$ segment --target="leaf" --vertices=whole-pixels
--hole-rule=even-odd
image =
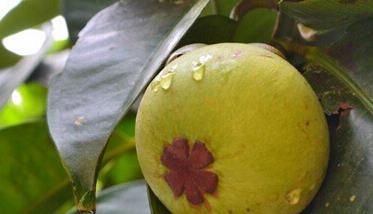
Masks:
[[[66,200],[70,199],[71,194],[71,190],[67,185],[67,175],[66,175],[54,146],[49,137],[47,127],[45,122],[39,122],[37,123],[32,123],[11,127],[0,131],[0,151],[1,155],[0,162],[1,167],[0,174],[0,181],[1,185],[0,194],[0,209],[2,213],[12,214],[13,213],[51,213],[63,204]]]
[[[144,0],[129,0],[114,4],[99,13],[91,20],[80,34],[80,38],[71,52],[64,71],[51,81],[48,102],[48,122],[52,136],[74,184],[76,200],[79,210],[94,210],[94,197],[97,169],[100,159],[108,138],[117,123],[149,81],[181,37],[199,15],[209,1],[205,0],[198,1],[195,5],[192,1],[186,1],[182,4]]]
[[[259,8],[272,9],[277,10],[278,8],[278,0],[241,0],[233,9],[230,16],[234,19],[237,20],[241,20],[247,13],[251,11]]]
[[[307,26],[315,29],[319,31],[328,31],[333,29],[344,28],[353,23],[373,15],[373,0],[327,0],[329,1],[321,0],[306,0],[294,2],[285,0],[280,2],[280,10],[285,13],[294,18],[299,22]]]
[[[43,60],[34,71],[27,80],[27,82],[33,82],[31,81],[37,82],[47,87],[52,77],[62,72],[65,66],[68,57],[70,53],[70,50],[66,49],[57,53],[48,55]]]
[[[44,56],[50,46],[52,42],[51,27],[50,25],[44,25],[44,30],[46,34],[46,40],[41,48],[37,54],[24,58],[20,61],[13,67],[8,68],[4,70],[0,70],[0,110],[7,101],[14,89],[18,87],[22,83],[23,83],[40,62]]]
[[[106,189],[99,194],[97,198],[97,214],[150,214],[148,199],[147,201],[146,186],[144,181],[137,181],[121,185],[116,186]],[[67,214],[79,214],[75,209]]]
[[[135,124],[136,114],[129,112],[122,120],[117,126],[111,137],[107,147],[107,151],[104,156],[104,161],[110,159],[110,161],[102,168],[100,173],[99,180],[105,184],[105,186],[121,183],[123,183],[139,179],[143,179],[142,173],[138,162],[136,152],[134,140]],[[127,148],[126,152],[123,150]]]
[[[94,0],[96,1],[88,0],[63,0],[63,6],[62,8],[63,12],[62,12],[66,20],[69,30],[70,38],[74,41],[78,39],[78,34],[86,24],[96,13],[105,8],[118,1],[119,0]]]
[[[24,0],[16,7],[12,10],[1,20],[0,25],[0,39],[12,34],[16,33],[21,30],[35,26],[47,21],[52,18],[58,15],[59,11],[59,0]]]
[[[372,18],[361,21],[349,27],[343,36],[333,44],[323,49],[316,47],[296,47],[296,50],[305,49],[301,51],[311,65],[304,74],[319,96],[326,112],[331,120],[331,152],[328,172],[323,185],[321,189],[311,205],[304,213],[373,213],[373,207],[372,202],[373,198],[373,137],[372,133],[373,127],[373,89],[371,84],[373,80],[372,63],[373,51],[371,51],[373,30]]]
[[[21,57],[9,51],[4,47],[2,43],[0,43],[0,69],[11,66],[18,62]]]
[[[42,86],[35,83],[30,83],[19,86],[12,94],[12,97],[0,112],[0,130],[6,127],[24,123],[36,120],[40,120],[45,115],[46,107],[46,102],[47,92],[46,88]]]
[[[331,117],[339,123],[331,132],[331,142],[329,167],[328,172],[323,184],[316,197],[304,214],[313,213],[373,213],[373,206],[371,202],[373,199],[373,149],[373,137],[372,133],[373,127],[373,116],[361,103],[348,86],[323,70],[314,68],[310,71],[306,72],[306,77],[320,97],[325,108],[330,112],[339,113],[339,116],[335,116]]]
[[[252,43],[257,42],[262,43],[266,43],[270,42],[275,24],[277,15],[275,11],[267,9],[257,9],[250,11],[243,16],[239,22],[234,38],[234,42],[248,43]]]
[[[213,0],[215,1],[215,5],[217,9],[217,14],[223,15],[228,17],[231,13],[231,12],[235,5],[239,3],[241,1],[239,0]]]
[[[199,18],[188,31],[180,42],[178,46],[182,46],[195,43],[199,43],[212,44],[226,42],[232,42],[237,26],[237,22],[227,17],[219,15],[214,15],[210,16],[207,16]]]

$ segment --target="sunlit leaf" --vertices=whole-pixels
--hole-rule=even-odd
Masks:
[[[46,88],[37,84],[33,83],[22,85],[15,90],[9,100],[4,107],[0,112],[0,129],[5,127],[40,119],[45,115],[46,107],[46,102],[47,92]]]
[[[58,15],[59,13],[59,0],[24,0],[16,7],[12,10],[1,20],[0,25],[0,40],[6,36],[13,34],[24,29],[29,28],[41,24]]]

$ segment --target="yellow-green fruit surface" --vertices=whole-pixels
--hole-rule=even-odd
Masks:
[[[327,166],[329,152],[328,129],[322,109],[314,92],[299,72],[283,58],[259,46],[252,44],[223,43],[204,47],[185,54],[168,64],[152,82],[147,89],[140,105],[136,123],[136,140],[139,162],[146,180],[154,192],[171,212],[177,214],[210,213],[292,214],[301,212],[309,203],[315,195],[324,177]],[[203,170],[214,173],[218,179],[216,189],[209,193],[199,189],[203,196],[203,203],[191,203],[186,196],[189,186],[182,186],[182,195],[175,195],[165,177],[170,170],[161,160],[167,147],[168,149],[176,139],[186,139],[191,150],[195,142],[202,142],[214,159]],[[182,179],[188,179],[191,186],[200,181],[197,174],[191,179],[186,172]]]

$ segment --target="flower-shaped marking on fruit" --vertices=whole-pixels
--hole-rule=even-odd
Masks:
[[[218,182],[218,176],[213,172],[206,170],[206,167],[215,160],[203,142],[197,140],[194,144],[192,150],[190,151],[188,140],[183,138],[176,138],[171,145],[167,145],[164,150],[161,159],[162,164],[170,170],[165,174],[164,178],[174,193],[175,197],[179,197],[184,193],[186,194],[186,198],[191,204],[196,205],[202,204],[204,201],[204,193],[212,194],[216,191]]]

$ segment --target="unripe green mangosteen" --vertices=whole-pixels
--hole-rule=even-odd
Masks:
[[[146,91],[139,108],[136,124],[136,140],[139,162],[146,180],[154,192],[171,212],[177,214],[210,213],[241,213],[286,214],[299,213],[306,207],[315,195],[324,177],[327,166],[329,150],[327,125],[322,109],[314,92],[299,72],[282,57],[259,45],[227,43],[207,46],[190,52],[176,59],[166,66],[152,82]]]

